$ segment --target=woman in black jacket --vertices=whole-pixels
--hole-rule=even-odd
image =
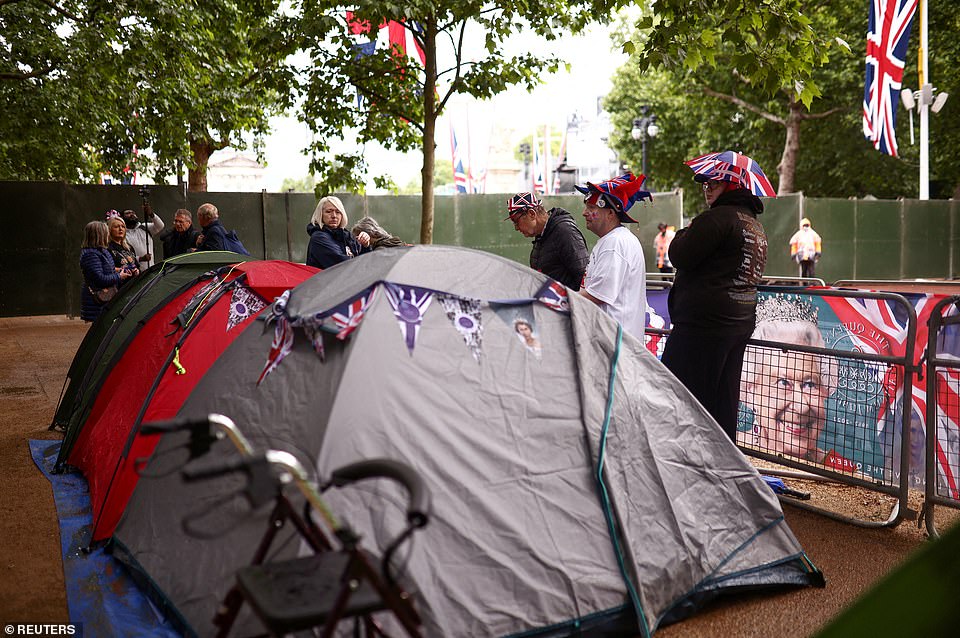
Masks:
[[[669,259],[677,270],[668,298],[668,309],[673,326],[662,356],[662,362],[690,391],[716,420],[732,441],[736,442],[737,423],[743,355],[755,324],[757,285],[762,278],[767,256],[767,240],[763,227],[757,218],[764,210],[762,201],[740,183],[726,180],[730,176],[695,175],[702,186],[708,209],[695,217],[688,227],[677,232],[669,247]]]
[[[370,237],[363,231],[355,238],[347,228],[348,220],[342,200],[334,196],[326,196],[319,201],[307,229],[310,239],[305,260],[307,265],[325,269],[346,260],[369,251]]]

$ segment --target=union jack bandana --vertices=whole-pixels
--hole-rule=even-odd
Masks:
[[[511,217],[530,208],[534,208],[541,205],[542,201],[535,196],[532,192],[521,192],[510,198],[507,203],[508,212],[508,216],[505,220],[511,220]]]

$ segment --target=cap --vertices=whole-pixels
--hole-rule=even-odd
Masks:
[[[513,215],[541,205],[541,200],[536,197],[536,195],[530,192],[520,192],[511,197],[507,202],[508,216],[503,221],[510,220]]]
[[[625,173],[624,175],[596,184],[589,182],[584,186],[574,186],[578,191],[586,195],[584,199],[585,203],[602,207],[609,207],[613,208],[621,222],[630,223],[637,223],[637,220],[630,216],[627,212],[635,202],[644,199],[652,200],[651,192],[640,189],[645,179],[645,175],[635,176],[631,173]]]

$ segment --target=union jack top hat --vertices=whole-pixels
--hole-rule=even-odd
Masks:
[[[586,195],[584,201],[589,204],[593,204],[600,208],[611,207],[616,213],[620,221],[626,223],[638,223],[638,220],[630,216],[627,212],[635,202],[645,199],[653,200],[650,192],[640,189],[645,179],[645,175],[636,176],[628,172],[618,177],[596,184],[589,182],[584,186],[574,186],[577,190]]]
[[[536,195],[530,192],[522,192],[514,195],[507,201],[508,217],[503,220],[510,220],[512,216],[531,208],[535,208],[541,204],[541,200],[536,197]]]

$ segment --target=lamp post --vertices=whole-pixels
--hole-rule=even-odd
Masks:
[[[647,140],[656,136],[659,132],[659,128],[656,124],[656,115],[650,112],[650,107],[643,104],[640,108],[641,117],[634,119],[631,133],[632,139],[641,141],[642,159],[641,171],[645,176],[647,172]]]

